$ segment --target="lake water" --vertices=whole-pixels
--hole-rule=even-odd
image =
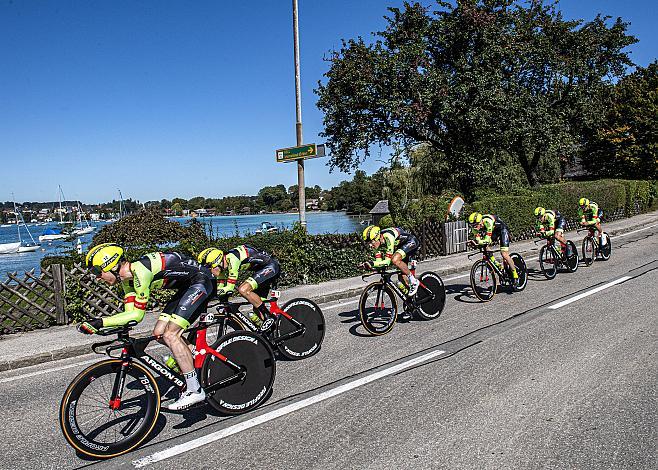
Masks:
[[[280,229],[291,228],[298,219],[298,214],[264,214],[260,215],[206,217],[197,219],[206,225],[207,230],[212,229],[214,236],[232,236],[237,232],[241,234],[252,233],[261,227],[261,223],[265,221],[269,222]],[[30,253],[0,254],[0,280],[7,279],[6,272],[16,272],[20,274],[34,268],[38,274],[41,259],[46,256],[61,254],[76,247],[77,239],[72,241],[60,240],[43,243],[40,250]],[[351,217],[342,212],[312,212],[307,214],[307,231],[312,234],[333,233],[350,233],[358,231],[362,228],[357,218]],[[16,226],[0,227],[0,243],[10,243],[18,241]],[[27,225],[36,241],[46,228],[57,227],[57,223],[50,223],[44,226]],[[79,237],[84,250],[88,249],[94,233]],[[21,226],[21,234],[24,241],[30,241],[25,229]],[[190,217],[172,219],[184,224],[189,223]],[[94,224],[100,228],[104,222]]]

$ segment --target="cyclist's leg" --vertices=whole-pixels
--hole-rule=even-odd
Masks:
[[[277,260],[274,260],[262,269],[255,273],[242,284],[238,288],[239,293],[248,301],[249,301],[262,319],[267,320],[270,316],[267,307],[262,300],[260,294],[266,289],[259,289],[260,286],[266,286],[267,289],[280,275],[280,266]]]
[[[414,295],[418,287],[418,281],[410,270],[406,261],[411,259],[416,253],[419,247],[419,242],[414,236],[409,241],[400,247],[394,254],[392,258],[392,262],[408,279],[408,284],[410,288],[409,295]]]
[[[514,263],[509,254],[509,249],[511,238],[508,228],[506,226],[502,226],[500,232],[500,251],[503,258],[510,270],[512,274],[513,279],[518,279],[518,274]]]
[[[182,337],[182,333],[193,323],[206,308],[209,295],[213,290],[212,280],[206,276],[202,276],[186,290],[178,304],[176,311],[171,316],[164,333],[165,342],[172,352],[185,378],[187,389],[176,402],[168,407],[172,410],[181,410],[205,400],[205,393],[201,388],[193,362],[193,356],[187,344]]]
[[[557,240],[561,243],[563,247],[565,247],[567,242],[565,237],[564,236],[564,232],[566,224],[566,219],[565,221],[564,217],[561,217],[556,220],[556,225],[554,235]]]
[[[171,319],[171,315],[177,311],[178,305],[186,291],[184,290],[179,290],[168,302],[163,309],[157,320],[152,333],[156,338],[156,340],[162,344],[166,344],[163,338],[167,325]]]

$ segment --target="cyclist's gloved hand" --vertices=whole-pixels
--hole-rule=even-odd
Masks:
[[[84,334],[96,334],[103,326],[103,321],[99,317],[95,319],[89,320],[82,323],[77,326],[78,331]]]
[[[371,270],[372,268],[372,266],[370,262],[364,262],[357,266],[361,269],[366,270]]]

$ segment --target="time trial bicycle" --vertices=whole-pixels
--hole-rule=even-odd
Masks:
[[[506,286],[510,286],[513,291],[520,291],[524,290],[527,284],[527,269],[526,264],[522,256],[517,253],[509,253],[516,267],[518,278],[515,283],[508,266],[503,267],[500,263],[491,261],[492,254],[501,250],[489,250],[487,246],[478,248],[483,258],[473,263],[470,273],[470,281],[472,289],[476,297],[483,302],[490,301],[497,294],[498,285]],[[468,258],[478,255],[480,253],[471,253]]]
[[[271,289],[269,298],[262,300],[270,305],[269,311],[275,318],[275,327],[270,331],[261,335],[284,357],[290,360],[297,360],[309,357],[315,354],[320,350],[325,334],[325,319],[319,306],[309,299],[301,298],[295,298],[285,303],[282,307],[277,306],[281,291]],[[252,306],[248,301],[242,302],[220,302],[216,307],[217,333],[219,337],[231,331],[242,330],[259,332],[259,327],[244,313],[240,311],[240,306]]]
[[[102,329],[97,333],[103,336],[117,335],[117,339],[93,344],[92,350],[99,354],[107,354],[110,358],[91,365],[76,376],[66,390],[61,402],[59,415],[61,428],[67,442],[82,454],[94,458],[105,459],[129,452],[145,441],[155,426],[161,408],[161,391],[152,371],[182,392],[186,386],[184,377],[149,355],[144,349],[157,337],[131,338],[130,331],[138,322],[131,322],[124,326]],[[269,343],[253,332],[238,331],[221,336],[211,348],[206,342],[206,329],[217,321],[212,313],[201,314],[198,326],[189,330],[195,335],[194,365],[199,375],[200,383],[206,394],[206,402],[223,415],[238,415],[255,409],[271,395],[276,370],[274,355]]]
[[[609,235],[605,232],[601,233],[606,242],[602,245],[600,244],[597,236],[598,232],[595,227],[589,226],[578,230],[576,232],[587,231],[586,235],[582,242],[582,259],[586,266],[590,266],[596,259],[600,259],[606,261],[610,258],[612,249]]]
[[[420,284],[417,293],[412,297],[407,296],[408,288],[402,281],[394,281],[392,276],[401,274],[399,270],[382,267],[374,270],[374,272],[362,275],[362,280],[375,275],[380,275],[379,279],[366,286],[359,299],[359,313],[361,322],[366,330],[373,335],[383,335],[391,331],[398,316],[398,297],[402,300],[403,312],[412,315],[421,320],[431,320],[439,317],[444,309],[446,298],[444,283],[438,274],[430,271],[422,273],[418,278]],[[412,260],[409,265],[410,270],[415,274],[416,262]]]
[[[554,236],[549,236],[542,240],[535,241],[535,244],[545,240],[546,244],[541,247],[539,257],[540,268],[547,279],[553,279],[557,274],[559,267],[564,266],[570,272],[574,272],[578,270],[579,259],[577,250],[575,245],[572,241],[568,240],[566,246],[562,246],[560,242],[556,240]]]

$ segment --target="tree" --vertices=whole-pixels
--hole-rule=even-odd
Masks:
[[[591,156],[583,161],[592,174],[610,177],[621,177],[635,179],[656,179],[658,175],[658,61],[654,61],[646,68],[638,67],[635,72],[621,80],[614,86],[604,124],[597,131],[588,148]]]
[[[390,8],[387,27],[371,45],[361,38],[344,41],[341,49],[332,54],[326,82],[317,84],[318,106],[325,114],[323,134],[331,151],[330,167],[346,171],[357,168],[370,155],[372,147],[399,144],[404,150],[421,143],[429,145],[442,172],[450,174],[458,189],[468,194],[480,185],[508,189],[521,181],[526,184],[557,180],[560,175],[560,158],[573,158],[583,138],[578,132],[592,127],[593,121],[601,115],[602,95],[610,78],[623,75],[625,66],[631,63],[623,49],[636,40],[625,33],[627,25],[619,19],[608,27],[608,18],[598,17],[591,22],[565,21],[554,4],[536,0],[522,7],[511,0],[461,0],[453,4],[439,0],[437,12],[416,3],[405,3],[404,9]]]
[[[266,186],[259,191],[258,196],[264,206],[270,211],[277,209],[278,210],[287,210],[292,206],[284,185],[280,184],[276,186]]]

